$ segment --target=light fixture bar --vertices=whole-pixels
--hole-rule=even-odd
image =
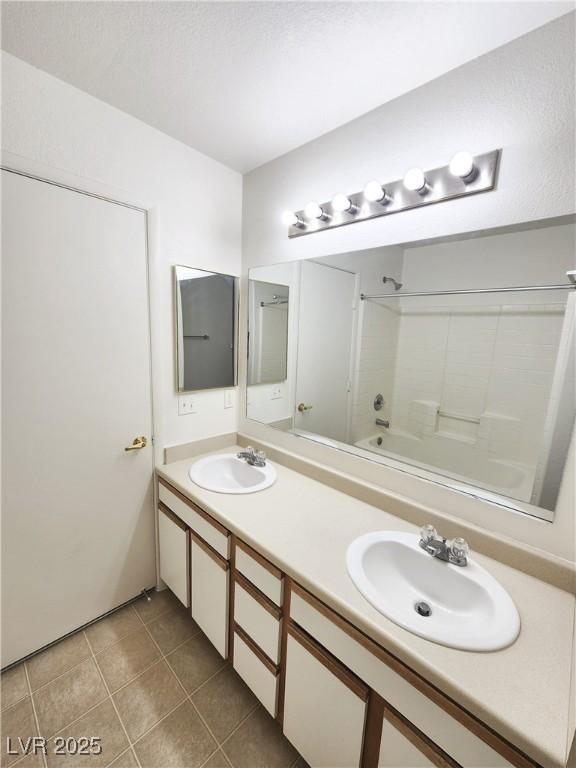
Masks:
[[[380,200],[370,200],[363,191],[352,194],[342,194],[334,196],[338,204],[335,209],[330,201],[317,205],[323,214],[322,218],[307,217],[304,210],[293,212],[303,224],[288,226],[288,238],[294,238],[358,222],[389,215],[403,211],[492,190],[496,185],[501,150],[497,149],[483,154],[473,156],[473,172],[466,178],[459,177],[450,170],[450,165],[424,171],[426,183],[425,190],[415,190],[407,189],[403,179],[392,182],[381,182],[386,195],[385,204]],[[342,211],[341,198],[350,200],[350,208]]]

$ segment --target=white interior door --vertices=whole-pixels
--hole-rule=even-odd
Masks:
[[[296,391],[295,427],[340,441],[348,441],[348,416],[350,385],[350,367],[354,319],[355,274],[311,262],[305,261],[301,265]]]
[[[144,212],[3,170],[3,322],[2,667],[112,609],[155,583],[149,322],[146,255],[146,220]],[[149,438],[146,448],[127,452],[123,449],[141,434]]]

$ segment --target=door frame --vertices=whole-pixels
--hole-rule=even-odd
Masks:
[[[299,268],[302,263],[309,262],[323,267],[350,274],[354,279],[354,285],[351,311],[352,312],[351,335],[348,380],[346,396],[346,415],[345,420],[346,442],[349,442],[352,426],[352,418],[355,389],[355,373],[358,344],[359,312],[360,275],[348,269],[324,263],[320,258],[301,259],[298,263]],[[297,312],[296,341],[296,363],[294,369],[294,397],[292,407],[292,416],[295,427],[296,413],[298,367],[298,351],[300,335],[300,312],[302,271],[300,267],[296,280],[297,286]]]
[[[156,443],[155,438],[156,422],[154,405],[156,393],[154,387],[151,306],[150,241],[150,224],[154,206],[144,203],[136,204],[124,199],[121,190],[113,190],[97,182],[82,178],[82,186],[76,186],[77,177],[71,174],[3,151],[0,161],[0,170],[58,187],[110,203],[138,211],[144,214],[145,237],[145,250],[147,337],[147,342],[149,361],[150,410],[149,414],[151,453],[151,472],[154,477],[156,462]],[[156,511],[158,507],[158,496],[157,483],[153,483],[153,519],[154,517],[156,586],[157,590],[162,584],[159,573],[158,521]]]

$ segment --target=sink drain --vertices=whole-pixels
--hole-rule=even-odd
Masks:
[[[432,610],[429,604],[423,601],[418,601],[414,606],[415,610],[419,615],[424,617],[428,617],[432,614]]]

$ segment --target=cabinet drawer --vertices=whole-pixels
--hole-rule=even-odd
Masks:
[[[280,610],[265,597],[256,593],[249,583],[239,575],[235,584],[234,607],[234,620],[258,645],[273,662],[278,663],[280,652]]]
[[[160,479],[158,488],[160,501],[182,520],[224,558],[229,559],[229,537],[228,532],[223,526],[181,494],[175,489],[170,490]]]
[[[495,746],[500,741],[491,732],[481,726],[471,717],[450,702],[448,711],[416,688],[418,676],[410,672],[392,656],[382,649],[311,595],[297,585],[293,585],[290,607],[290,618],[302,627],[372,688],[386,701],[457,762],[469,768],[508,768],[512,765],[529,765],[519,754],[516,762],[512,763],[472,731],[487,733],[487,737]],[[405,676],[394,671],[393,666],[406,672],[414,681],[413,685]],[[502,751],[507,755],[513,753],[507,745],[502,745]],[[463,722],[470,723],[470,730],[466,726]],[[454,710],[454,716],[448,713]]]
[[[277,667],[264,659],[249,637],[243,631],[240,627],[235,626],[234,637],[234,647],[233,666],[238,673],[273,717],[276,715],[278,671]]]
[[[195,535],[191,533],[191,612],[193,618],[224,659],[227,655],[228,621],[228,603],[229,577],[228,563],[220,557]]]
[[[186,607],[190,606],[189,581],[189,533],[185,525],[168,510],[160,507],[158,511],[159,561],[160,577]]]
[[[257,552],[240,540],[236,540],[235,567],[264,594],[278,606],[282,606],[282,572],[270,563]]]
[[[360,766],[368,693],[368,689],[313,642],[290,626],[288,631],[283,729],[286,736],[313,768],[352,768]]]
[[[430,742],[412,727],[388,709],[384,714],[378,764],[378,768],[431,768],[460,768],[460,766]]]

